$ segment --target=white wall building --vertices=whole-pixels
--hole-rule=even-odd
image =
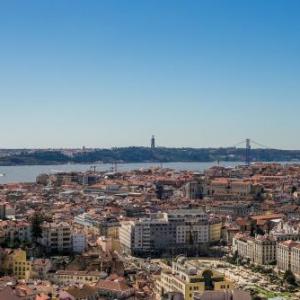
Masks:
[[[44,222],[41,227],[42,227],[42,238],[39,239],[39,242],[44,246],[45,246],[47,252],[59,252],[66,253],[72,251],[71,230],[71,226],[67,223],[65,222],[53,223]]]

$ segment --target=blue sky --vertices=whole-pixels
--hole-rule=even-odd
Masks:
[[[102,147],[140,145],[148,145],[152,134],[156,135],[158,144],[162,146],[190,146],[197,147],[230,146],[247,137],[276,148],[300,149],[299,129],[300,101],[300,2],[291,0],[219,0],[181,0],[109,0],[103,1],[79,0],[24,1],[2,0],[0,7],[0,147]]]

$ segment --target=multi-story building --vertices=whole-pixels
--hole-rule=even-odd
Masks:
[[[249,292],[244,291],[235,289],[234,290],[230,290],[212,291],[206,291],[202,293],[195,294],[194,299],[192,300],[251,300],[252,298]]]
[[[202,182],[195,181],[191,181],[191,182],[186,183],[183,188],[184,196],[188,198],[189,199],[197,199],[201,198],[204,194],[204,186]]]
[[[32,240],[32,236],[31,225],[29,222],[21,220],[15,221],[11,220],[8,220],[4,221],[0,221],[0,234],[2,242],[6,242],[9,244],[14,244],[17,242],[31,242]]]
[[[72,249],[73,253],[81,253],[85,251],[87,247],[87,243],[86,236],[84,233],[78,232],[73,232],[72,235]]]
[[[297,245],[294,245],[291,250],[291,271],[298,276],[300,276],[300,242],[297,242]]]
[[[108,236],[116,238],[118,237],[118,230],[120,226],[120,224],[116,218],[110,217],[100,217],[91,215],[87,213],[82,213],[84,214],[77,215],[74,219],[74,223],[83,226],[83,228],[87,229],[92,230],[100,235],[109,237]]]
[[[252,193],[253,189],[252,188],[252,183],[249,181],[243,181],[243,180],[224,178],[225,177],[221,178],[216,178],[210,182],[210,193],[211,195],[226,194],[231,194],[239,196],[246,196]]]
[[[194,254],[204,252],[209,244],[217,240],[221,233],[221,222],[214,219],[210,221],[208,215],[199,209],[184,209],[180,210],[176,210],[165,213],[154,214],[147,218],[122,223],[119,234],[121,244],[125,250],[134,255],[158,255],[164,253],[181,254],[179,253]]]
[[[90,272],[86,271],[78,271],[60,270],[53,274],[51,279],[56,283],[73,284],[77,283],[82,284],[90,284],[95,283],[102,279],[103,275],[101,272],[93,271]]]
[[[54,253],[58,252],[59,253],[67,253],[72,251],[71,228],[69,224],[65,222],[56,223],[52,223],[44,222],[41,227],[42,227],[42,238],[39,239],[39,241],[45,248],[47,252]]]
[[[32,260],[32,267],[31,278],[46,279],[49,272],[52,266],[51,260],[49,259],[44,259],[38,258]]]
[[[210,211],[216,214],[229,215],[235,217],[241,216],[241,217],[249,215],[250,213],[255,211],[255,208],[253,204],[248,202],[241,202],[237,203],[236,201],[232,202],[227,202],[225,203],[223,202],[212,205],[209,208]]]
[[[19,249],[17,250],[15,250],[13,254],[13,274],[19,279],[29,279],[31,271],[32,265],[31,261],[27,260],[26,251]]]
[[[219,218],[211,218],[209,221],[209,235],[210,243],[215,243],[220,241],[221,237],[222,227],[222,223]]]
[[[300,242],[292,241],[293,240],[289,240],[287,241],[283,241],[278,243],[277,248],[277,268],[282,271],[290,270],[294,273],[299,276],[300,274]]]
[[[243,258],[249,259],[252,263],[257,264],[263,265],[273,263],[276,261],[276,241],[273,237],[269,236],[263,236],[259,235],[255,237],[255,238],[245,234],[237,234],[233,239],[232,248],[233,252],[237,251],[238,255]]]
[[[195,294],[201,292],[208,290],[227,290],[232,289],[233,286],[231,282],[225,279],[224,275],[220,274],[213,270],[207,269],[201,269],[197,268],[187,261],[185,257],[179,256],[172,264],[172,270],[164,270],[156,281],[155,288],[156,293],[161,296],[167,293],[172,292],[176,292],[182,294],[185,300],[192,300]]]
[[[285,222],[281,220],[270,232],[270,234],[274,236],[274,238],[278,241],[283,241],[292,240],[297,241],[295,240],[300,240],[300,228],[297,224],[297,226],[294,226],[288,222]]]

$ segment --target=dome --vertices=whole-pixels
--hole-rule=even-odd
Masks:
[[[181,255],[177,257],[176,260],[177,263],[184,264],[186,262],[187,258],[185,256]]]

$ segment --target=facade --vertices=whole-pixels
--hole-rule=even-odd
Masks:
[[[299,276],[300,276],[300,242],[297,242],[297,245],[294,245],[291,250],[291,271],[295,274]]]
[[[209,223],[209,230],[210,230],[209,234],[210,238],[210,242],[213,243],[219,242],[221,238],[222,226],[222,221],[221,223],[219,219],[211,219]]]
[[[44,222],[41,227],[42,227],[42,238],[39,239],[39,242],[45,247],[47,252],[50,253],[68,253],[72,251],[71,228],[69,224],[65,222],[56,223],[52,223]]]
[[[188,182],[183,188],[184,195],[189,199],[200,199],[204,194],[204,186],[202,182],[194,181],[190,181],[192,182]]]
[[[237,180],[231,180],[227,178],[218,178],[213,180],[212,180],[210,184],[210,193],[211,195],[215,195],[222,194],[220,195],[227,194],[231,194],[239,196],[246,196],[252,193],[252,186],[251,182],[247,181]]]
[[[273,263],[276,261],[276,240],[271,237],[267,236],[257,236],[254,238],[244,234],[237,234],[233,239],[232,250],[237,253],[240,257],[248,259],[253,263],[263,265]]]
[[[13,256],[13,274],[19,279],[29,279],[31,271],[32,265],[31,261],[28,261],[26,257],[26,251],[19,249],[17,250],[15,250]]]
[[[275,225],[269,233],[275,237],[277,241],[283,241],[292,240],[297,241],[295,240],[300,240],[300,227],[298,226],[294,226],[288,222],[284,222],[282,219],[276,226]]]
[[[37,258],[32,261],[32,272],[31,277],[33,278],[46,279],[47,277],[47,275],[50,270],[52,266],[51,261],[50,259],[45,259]]]
[[[74,271],[60,270],[62,271],[58,271],[52,276],[52,280],[57,283],[72,284],[80,283],[81,284],[90,284],[98,282],[102,277],[101,276],[101,272],[97,272],[95,271],[91,272],[83,271]]]
[[[201,294],[202,293],[196,294],[195,293],[194,300],[251,300],[252,298],[249,292],[241,291],[243,290],[239,290],[233,289],[235,290],[217,291],[206,291]]]
[[[183,295],[185,300],[190,300],[194,299],[195,294],[209,290],[227,290],[232,289],[232,283],[225,279],[224,275],[218,273],[212,270],[202,269],[198,269],[186,261],[185,257],[179,256],[172,264],[172,271],[163,271],[160,276],[157,280],[155,286],[155,292],[161,296],[171,292],[175,292],[179,293]]]
[[[206,251],[208,245],[212,242],[217,241],[221,234],[221,223],[215,219],[210,222],[208,215],[199,209],[183,209],[173,211],[151,215],[149,218],[141,219],[135,221],[123,222],[120,229],[119,234],[120,242],[125,251],[129,252],[134,255],[160,255],[165,253],[174,254],[178,254],[182,253],[191,254],[202,253]]]
[[[293,241],[291,240],[287,240],[289,241],[285,241],[278,243],[277,248],[277,269],[283,271],[290,270],[294,273],[299,276],[300,274],[300,242]]]
[[[78,232],[73,232],[72,235],[72,249],[73,253],[82,253],[86,250],[87,246],[86,236],[84,233]]]
[[[245,203],[241,202],[241,203],[232,202],[230,203],[223,203],[220,205],[213,205],[210,207],[210,211],[217,214],[228,215],[235,217],[240,216],[242,217],[247,216],[256,209],[254,208],[252,203]]]
[[[19,221],[8,220],[0,222],[0,235],[2,242],[6,241],[7,243],[12,244],[16,243],[17,242],[31,242],[32,240],[31,224],[29,222],[21,220]]]
[[[118,232],[120,225],[120,224],[116,218],[97,218],[87,213],[82,213],[84,214],[77,215],[74,219],[74,223],[83,226],[83,228],[87,229],[92,230],[102,236],[112,237],[117,238],[118,236]]]

